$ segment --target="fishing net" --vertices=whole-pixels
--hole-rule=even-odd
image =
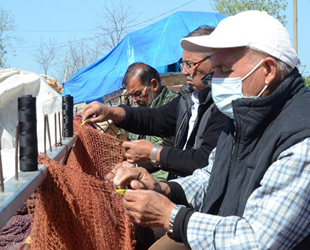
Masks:
[[[22,244],[30,233],[30,228],[31,222],[28,213],[27,205],[25,202],[20,209],[16,212],[6,224],[6,225],[1,228],[0,233],[0,249],[3,250],[8,250],[23,249],[21,248],[20,248]]]
[[[36,203],[28,205],[31,212],[32,221],[31,240],[31,249],[64,249],[68,250],[109,249],[115,250],[124,249],[135,249],[135,232],[134,225],[128,216],[124,212],[121,196],[115,192],[112,183],[106,181],[104,177],[108,174],[116,163],[122,161],[121,140],[92,128],[85,125],[82,127],[78,121],[74,121],[74,131],[78,138],[71,152],[65,165],[58,163],[43,155],[39,157],[40,162],[47,166],[49,174],[36,193]]]

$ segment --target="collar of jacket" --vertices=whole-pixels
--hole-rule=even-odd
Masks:
[[[210,86],[206,86],[208,87],[198,92],[198,97],[200,105],[201,104],[203,104],[209,101],[212,97],[211,93],[211,89]],[[191,95],[193,91],[192,87],[188,84],[186,84],[182,86],[179,91],[182,96],[186,97],[186,96],[191,98]]]
[[[299,90],[304,87],[304,82],[296,67],[292,72],[279,86],[271,95],[261,98],[256,99],[250,98],[241,98],[236,100],[232,102],[234,113],[235,121],[235,125],[240,128],[239,124],[243,123],[248,125],[245,129],[244,133],[250,135],[259,125],[262,129],[269,124],[269,121],[273,120],[291,101]],[[255,122],[252,122],[254,118]]]
[[[190,86],[192,85],[186,84],[184,85],[180,88],[179,93],[184,96],[185,95],[191,95],[191,94],[193,91],[192,87]]]
[[[193,91],[190,85],[188,84],[183,85],[180,89],[179,92],[183,98],[185,102],[186,108],[188,110],[190,110],[192,105],[194,105],[194,101],[193,103],[191,96]]]
[[[209,102],[212,97],[211,89],[208,85],[205,89],[199,91],[198,94],[199,103],[201,104],[205,104],[205,103]]]
[[[152,101],[150,105],[151,108],[161,106],[165,101],[166,95],[168,92],[169,91],[167,87],[163,86],[162,86],[159,93],[157,95]]]

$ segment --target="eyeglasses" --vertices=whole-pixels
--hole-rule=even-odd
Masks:
[[[183,70],[183,69],[189,73],[191,72],[191,68],[194,66],[198,66],[203,62],[211,58],[211,56],[207,56],[209,57],[206,57],[203,59],[197,62],[191,63],[186,62],[186,61],[179,63],[180,66],[182,70]]]
[[[136,92],[132,94],[127,94],[127,96],[129,99],[133,99],[134,98],[138,100],[140,100],[143,96],[145,92],[145,91],[147,88],[147,86],[146,86],[141,93],[137,92]]]

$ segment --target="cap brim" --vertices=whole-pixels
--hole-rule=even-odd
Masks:
[[[205,39],[208,39],[209,36],[197,36],[195,37],[190,37],[181,39],[181,47],[185,50],[190,52],[203,53],[207,53],[207,52],[211,53],[212,48],[210,47],[206,47],[205,44]]]
[[[235,41],[231,41],[228,37],[224,38],[218,38],[212,34],[210,35],[204,36],[190,37],[181,39],[181,47],[185,50],[190,52],[201,53],[211,53],[213,48],[232,48],[248,46],[250,44],[249,43],[245,41],[239,40],[235,38]]]

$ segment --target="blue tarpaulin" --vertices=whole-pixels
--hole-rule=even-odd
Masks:
[[[122,86],[122,80],[128,66],[135,62],[143,62],[157,68],[175,63],[182,57],[182,49],[180,45],[180,40],[190,32],[202,25],[207,25],[216,27],[220,20],[224,19],[226,15],[208,12],[175,12],[175,13],[149,26],[129,34],[110,52],[102,58],[96,61],[87,67],[81,69],[72,76],[68,81],[63,84],[64,89],[62,95],[69,95],[73,96],[75,104],[83,102],[89,102],[120,89]]]

